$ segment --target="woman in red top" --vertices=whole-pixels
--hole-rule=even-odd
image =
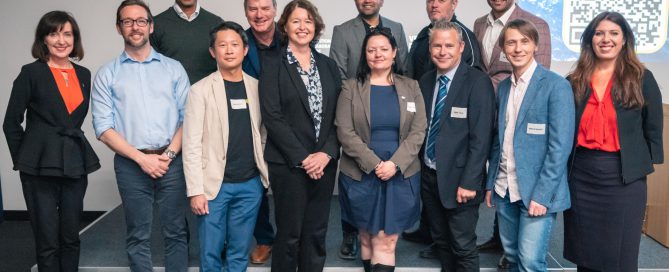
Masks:
[[[91,74],[89,70],[73,63],[70,59],[81,60],[83,53],[79,29],[73,17],[64,11],[53,11],[44,15],[38,23],[32,48],[32,54],[36,61],[23,66],[13,85],[4,121],[3,128],[15,169],[19,171],[25,200],[35,238],[38,271],[78,271],[79,251],[79,226],[88,174],[100,168],[99,160],[84,135],[81,126],[88,112]],[[23,125],[25,114],[25,130]]]
[[[570,210],[565,211],[565,222],[564,257],[578,265],[578,271],[636,271],[642,223],[646,202],[646,176],[653,171],[653,165],[663,162],[662,132],[663,118],[661,93],[653,76],[638,59],[634,51],[635,39],[630,26],[620,14],[613,12],[604,12],[595,17],[585,30],[581,42],[581,53],[575,70],[569,75],[576,101],[576,144],[570,160],[570,189],[572,205]]]

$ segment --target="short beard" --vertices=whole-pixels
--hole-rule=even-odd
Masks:
[[[364,19],[367,20],[373,19],[379,16],[380,12],[381,11],[377,11],[374,13],[369,15],[361,13],[358,14]]]

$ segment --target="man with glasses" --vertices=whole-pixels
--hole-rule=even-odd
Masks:
[[[169,57],[178,60],[183,65],[187,72],[191,85],[208,75],[217,70],[216,62],[210,55],[208,50],[209,30],[221,23],[223,20],[218,16],[208,11],[201,7],[197,0],[176,0],[173,6],[169,8],[155,17],[154,31],[150,36],[150,42],[156,51]]]
[[[115,152],[114,164],[119,192],[121,197],[127,226],[126,239],[126,248],[131,271],[152,271],[150,240],[154,202],[159,208],[159,214],[165,246],[165,271],[187,271],[188,261],[187,231],[185,217],[188,206],[182,161],[180,156],[182,132],[181,126],[189,84],[186,72],[180,63],[153,50],[149,42],[149,35],[153,30],[152,15],[147,5],[142,0],[124,0],[117,10],[116,28],[125,41],[124,52],[117,58],[100,68],[95,78],[91,98],[93,124],[97,138]]]

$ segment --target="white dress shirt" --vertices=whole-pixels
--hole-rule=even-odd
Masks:
[[[517,118],[527,89],[531,79],[536,69],[537,65],[536,61],[532,60],[530,67],[521,75],[517,81],[514,74],[511,75],[511,87],[507,103],[505,118],[505,125],[504,138],[502,146],[502,155],[500,161],[498,175],[495,184],[495,191],[500,197],[504,198],[508,189],[510,201],[512,203],[521,200],[521,198],[518,186],[514,149],[513,145]]]
[[[173,6],[174,10],[175,10],[179,17],[189,22],[191,22],[197,18],[200,12],[200,6],[198,2],[196,5],[196,9],[194,13],[189,17],[188,16],[179,6],[179,5],[175,3]]]
[[[487,26],[482,41],[483,51],[484,55],[484,59],[487,63],[489,65],[492,60],[492,52],[498,42],[499,37],[504,26],[506,24],[516,7],[515,3],[500,17],[496,19],[493,18],[492,12],[488,14],[487,19]]]

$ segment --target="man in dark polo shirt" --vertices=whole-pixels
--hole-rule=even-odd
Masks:
[[[223,21],[219,16],[215,15],[201,7],[197,0],[176,0],[174,5],[163,12],[154,17],[154,31],[150,37],[150,41],[155,50],[164,55],[177,60],[181,63],[186,70],[191,84],[193,84],[208,75],[217,70],[216,63],[209,53],[208,48],[209,31],[218,24]]]
[[[281,34],[276,28],[276,24],[274,20],[276,15],[276,0],[245,0],[244,5],[245,15],[250,26],[246,31],[248,38],[248,52],[243,62],[243,71],[247,74],[257,79],[260,75],[262,58],[266,53],[280,50]],[[256,240],[256,245],[251,254],[250,258],[250,262],[254,264],[264,264],[270,257],[275,234],[274,229],[269,218],[269,203],[267,195],[267,189],[263,194],[262,200],[254,232],[254,236]]]

